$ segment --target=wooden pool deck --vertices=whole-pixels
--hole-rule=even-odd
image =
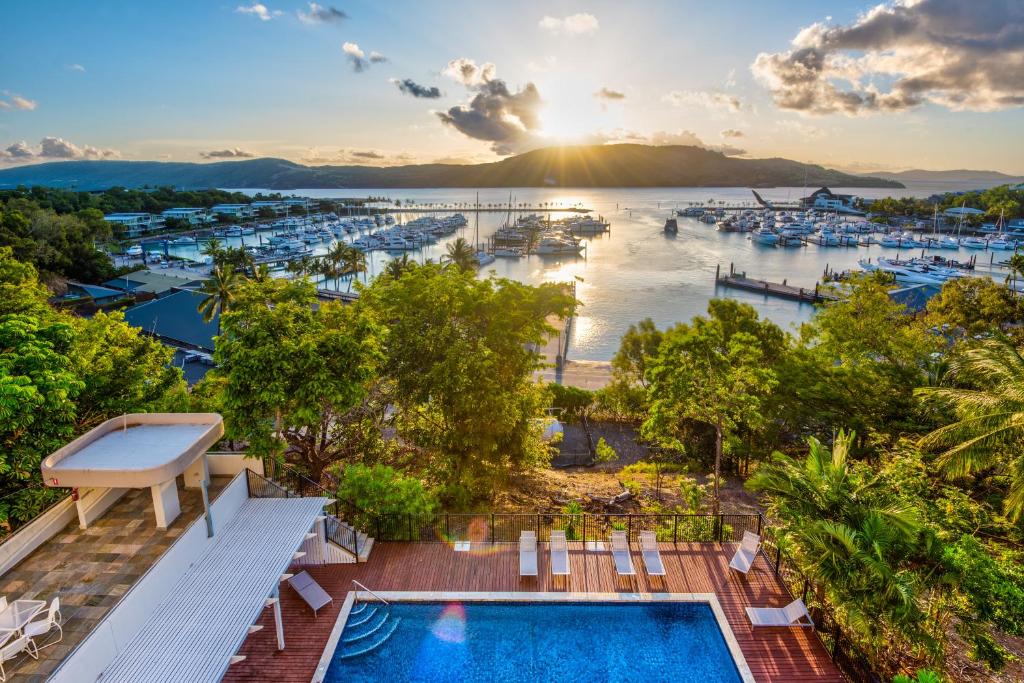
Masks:
[[[291,588],[283,584],[281,594],[286,649],[277,651],[272,610],[266,609],[258,623],[265,627],[249,636],[239,652],[247,659],[230,667],[223,680],[231,683],[272,680],[287,683],[309,683],[353,579],[373,590],[401,591],[566,592],[716,593],[755,679],[763,682],[844,681],[822,645],[808,628],[751,628],[744,612],[745,606],[783,606],[790,600],[781,580],[775,575],[763,557],[759,557],[747,578],[730,575],[728,565],[736,544],[661,543],[660,547],[667,577],[647,577],[637,547],[633,549],[637,575],[626,580],[616,575],[609,550],[588,550],[580,543],[570,543],[571,574],[567,580],[550,576],[546,544],[540,544],[538,577],[519,578],[517,544],[476,544],[469,552],[457,552],[446,543],[375,543],[368,563],[313,566],[308,571],[335,599],[333,604],[321,610],[317,618]]]

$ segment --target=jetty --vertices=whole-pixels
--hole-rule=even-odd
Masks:
[[[837,300],[836,296],[820,289],[819,283],[816,282],[813,288],[798,287],[788,284],[786,280],[780,283],[746,277],[746,272],[737,273],[731,262],[728,274],[722,274],[720,265],[716,266],[715,283],[718,285],[792,300],[814,304]]]

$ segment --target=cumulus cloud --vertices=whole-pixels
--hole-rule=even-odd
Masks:
[[[324,6],[314,2],[308,2],[309,11],[297,10],[296,12],[297,16],[301,22],[311,25],[329,23],[338,23],[348,18],[346,13],[332,6]]]
[[[605,87],[603,87],[594,93],[594,97],[605,100],[622,100],[627,97],[624,93]]]
[[[0,97],[0,109],[5,109],[7,110],[14,109],[31,111],[37,108],[37,102],[24,97],[18,94],[5,90],[1,94],[5,97]]]
[[[533,83],[528,83],[519,90],[512,91],[503,80],[496,78],[495,65],[488,63],[478,67],[470,58],[450,61],[443,73],[463,83],[475,93],[468,103],[455,106],[437,115],[443,123],[471,138],[490,142],[493,152],[502,155],[508,155],[537,146],[540,125],[539,112],[542,102],[539,92]]]
[[[207,159],[221,159],[244,158],[252,158],[257,155],[253,153],[236,147],[217,150],[205,151],[198,152],[201,157]]]
[[[746,154],[745,150],[728,144],[716,145],[707,144],[697,135],[693,132],[688,130],[679,130],[674,132],[660,131],[654,133],[647,137],[646,143],[657,146],[666,146],[677,145],[698,147],[723,154],[727,156],[736,156]]]
[[[459,58],[450,61],[442,71],[443,74],[459,82],[468,87],[474,87],[479,86],[495,78],[496,69],[495,65],[488,62],[478,66],[473,59]]]
[[[724,110],[734,113],[741,111],[744,107],[743,101],[735,95],[714,91],[686,91],[677,90],[667,93],[662,100],[679,107],[689,106]]]
[[[587,13],[578,13],[560,18],[545,16],[538,22],[540,28],[554,35],[580,35],[592,33],[599,29],[599,21],[594,15]]]
[[[375,51],[371,51],[368,57],[358,44],[351,42],[345,42],[342,46],[342,50],[348,60],[351,67],[354,72],[359,73],[366,71],[372,64],[382,63],[388,60],[383,54]]]
[[[241,5],[237,6],[235,12],[254,16],[265,22],[280,16],[284,13],[279,10],[271,10],[261,3],[254,3],[247,6]]]
[[[415,98],[434,99],[440,98],[442,94],[439,88],[435,86],[427,86],[421,85],[409,78],[399,80],[394,78],[390,81],[395,84],[402,93],[407,94]]]
[[[112,149],[103,149],[88,145],[76,145],[62,138],[54,136],[48,136],[43,138],[35,148],[23,141],[17,142],[0,151],[0,160],[11,162],[21,162],[35,160],[73,159],[110,159],[120,157],[120,153]]]
[[[730,128],[721,131],[720,135],[724,138],[729,139],[734,139],[744,137],[745,133],[741,130]]]
[[[784,52],[759,54],[750,68],[757,79],[770,90],[777,107],[812,114],[842,113],[852,116],[875,112],[900,112],[929,102],[955,110],[991,111],[1024,105],[1024,3],[1013,0],[976,0],[970,3],[947,0],[899,0],[893,3],[877,5],[849,25],[832,26],[819,22],[801,30],[792,41],[792,49]]]

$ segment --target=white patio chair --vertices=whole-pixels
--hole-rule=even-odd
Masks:
[[[333,603],[333,599],[305,570],[288,579],[288,583],[293,587],[300,596],[313,610],[316,618],[318,610],[328,604]]]
[[[661,558],[655,531],[642,531],[640,535],[643,562],[649,576],[665,576],[666,572]]]
[[[32,639],[26,635],[22,635],[0,647],[0,681],[7,681],[7,674],[3,666],[3,663],[15,658],[23,652],[27,652],[33,659],[38,659],[38,651]],[[14,633],[9,632],[8,638]]]
[[[628,576],[635,575],[635,570],[633,566],[626,532],[622,531],[614,531],[611,535],[611,539],[612,553],[617,573],[623,576]]]
[[[559,576],[569,576],[570,572],[570,566],[566,536],[564,530],[552,530],[549,543],[550,551],[551,571],[552,575]]]
[[[522,531],[519,545],[519,570],[520,576],[538,576],[537,540],[534,532]]]
[[[42,646],[36,645],[36,649],[44,649],[61,641],[63,637],[63,633],[61,625],[62,619],[60,608],[59,598],[54,597],[44,618],[30,622],[23,629],[23,633],[34,641],[37,638],[48,633],[55,628],[57,629],[59,634],[57,639]]]
[[[793,626],[813,628],[814,624],[802,599],[797,599],[785,607],[781,608],[764,608],[746,607],[746,611],[752,626],[759,627],[786,627]]]
[[[756,558],[761,540],[759,536],[748,531],[745,531],[740,546],[736,551],[729,565],[730,568],[745,575],[748,573]]]

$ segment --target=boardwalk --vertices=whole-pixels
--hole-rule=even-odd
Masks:
[[[249,637],[239,652],[248,659],[231,667],[223,680],[233,683],[262,680],[309,683],[353,578],[374,590],[407,591],[523,591],[716,593],[757,682],[843,681],[820,642],[805,628],[750,628],[743,608],[748,605],[781,606],[790,601],[787,593],[764,559],[759,557],[748,579],[730,576],[727,567],[735,545],[664,543],[660,547],[668,575],[664,579],[647,577],[637,556],[638,575],[630,581],[616,576],[609,551],[586,550],[579,542],[570,544],[571,577],[553,582],[548,570],[547,547],[542,543],[538,578],[521,579],[518,575],[518,557],[516,544],[483,544],[468,552],[456,552],[445,543],[376,543],[368,563],[353,565],[331,565],[309,568],[311,574],[335,599],[333,606],[322,609],[317,619],[291,588],[282,588],[286,650],[276,651],[272,611],[266,610],[258,623],[265,627]]]

